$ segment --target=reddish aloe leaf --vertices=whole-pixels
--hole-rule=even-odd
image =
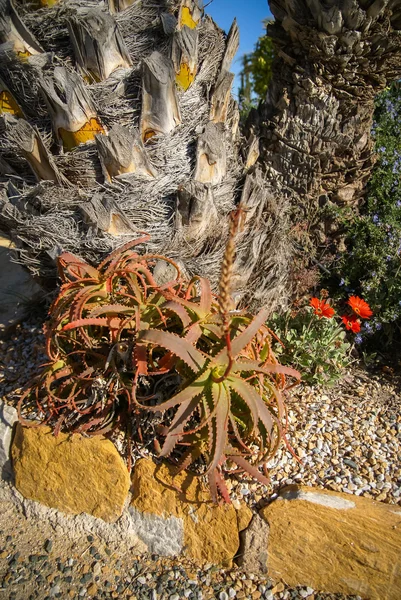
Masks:
[[[211,461],[208,467],[207,472],[214,470],[221,462],[224,450],[227,444],[227,434],[228,420],[230,409],[230,393],[223,383],[221,384],[214,384],[212,387],[212,392],[213,402],[215,405],[215,415],[214,419],[215,423],[215,437],[212,441],[213,445],[212,456]]]
[[[196,451],[196,447],[194,448],[189,448],[180,459],[178,465],[177,464],[178,469],[177,474],[185,470],[190,466],[192,462],[198,458]]]
[[[89,318],[100,316],[98,315],[107,314],[134,313],[136,308],[128,306],[119,304],[112,304],[100,306],[92,310],[89,314]]]
[[[199,395],[203,391],[198,389],[198,393],[193,397],[182,402],[168,431],[167,436],[159,456],[168,456],[172,451],[184,433],[183,429],[199,405]]]
[[[207,474],[209,487],[211,495],[212,502],[217,503],[218,501],[218,489],[216,477],[216,470]]]
[[[149,329],[149,330],[138,332],[138,338],[140,341],[150,343],[161,347],[173,353],[182,360],[195,372],[200,371],[205,365],[207,358],[190,343],[185,339],[178,336],[172,333],[163,331]]]
[[[134,354],[135,362],[137,366],[139,376],[140,375],[148,375],[147,351],[147,347],[140,344],[136,344],[135,347]]]
[[[278,407],[278,419],[271,412],[263,399],[251,385],[245,381],[242,381],[239,386],[237,380],[237,391],[241,390],[241,396],[247,403],[250,407],[250,399],[254,400],[258,418],[262,423],[270,439],[274,428],[274,424],[282,417],[280,407]],[[274,386],[272,386],[273,390]]]
[[[80,319],[76,321],[71,322],[65,325],[62,329],[62,331],[68,331],[76,328],[88,326],[98,326],[109,327],[109,319],[105,318],[83,318],[85,319]]]
[[[252,340],[266,320],[268,316],[268,312],[267,309],[262,309],[254,318],[245,330],[231,341],[231,355],[234,357],[238,355]],[[213,360],[216,364],[223,365],[228,364],[228,359],[227,348],[224,348]]]
[[[59,304],[64,301],[64,302],[69,300],[71,296],[75,296],[76,290],[79,290],[83,287],[85,287],[89,284],[98,284],[93,278],[84,278],[76,281],[66,283],[62,284],[60,289],[59,294],[52,303],[49,309],[49,314],[53,314],[53,313]]]
[[[157,285],[150,270],[143,264],[137,262],[132,264],[125,266],[113,271],[113,277],[117,275],[119,277],[127,277],[127,274],[133,275],[141,280],[143,284],[147,285],[151,287],[157,287]],[[142,277],[145,276],[147,281]]]
[[[205,318],[211,312],[212,302],[212,294],[209,280],[199,276],[198,280],[200,284],[201,291],[200,296],[200,301],[199,305],[202,312]]]
[[[260,398],[255,389],[246,382],[238,377],[232,375],[228,378],[227,383],[234,392],[235,392],[241,397],[248,407],[251,413],[253,426],[251,434],[253,433],[258,425],[259,416],[258,405],[258,401]]]
[[[99,297],[104,299],[107,298],[107,292],[101,289],[101,286],[97,285],[93,286],[86,286],[79,292],[75,296],[73,301],[70,315],[70,319],[77,320],[82,318],[82,313],[86,303],[95,298]]]
[[[213,472],[208,473],[208,480],[211,491],[212,501],[218,503],[217,491],[218,489],[224,501],[230,505],[231,501],[229,493],[223,477],[217,467]]]
[[[99,270],[88,264],[80,258],[68,252],[63,252],[58,258],[58,267],[60,276],[64,282],[70,281],[66,277],[66,272],[77,279],[81,279],[88,276],[96,281],[99,281]]]
[[[255,371],[269,375],[272,374],[281,374],[290,376],[296,378],[299,382],[302,376],[298,371],[290,367],[277,364],[261,364],[256,361],[242,359],[236,361],[233,363],[232,372],[247,371]]]
[[[208,280],[202,277],[194,276],[188,286],[186,297],[187,300],[190,300],[192,288],[194,288],[196,283],[198,282],[200,287],[200,296],[199,303],[197,303],[197,312],[202,320],[211,312],[212,302],[212,294],[210,284]]]
[[[187,312],[183,306],[176,302],[172,301],[169,301],[162,305],[163,310],[168,310],[174,312],[178,317],[181,321],[184,327],[188,327],[192,322]]]
[[[123,253],[135,246],[146,242],[150,240],[150,236],[144,232],[137,232],[140,233],[144,233],[143,237],[132,240],[124,245],[116,249],[103,260],[98,267],[99,271],[103,269],[108,263],[114,259],[114,264],[116,264],[118,259],[122,256]]]
[[[173,397],[159,405],[150,407],[141,405],[140,406],[145,409],[154,412],[164,412],[164,411],[174,407],[179,404],[189,401],[193,398],[201,395],[205,387],[206,381],[203,373],[200,377],[191,384],[183,389],[179,392]]]
[[[202,331],[198,323],[195,323],[189,327],[188,330],[185,335],[185,339],[189,342],[195,346],[202,334]]]
[[[190,430],[185,431],[185,435],[193,434],[208,426],[210,446],[209,450],[211,450],[212,441],[215,437],[214,430],[215,422],[212,423],[212,420],[216,415],[218,408],[218,402],[214,403],[212,397],[211,386],[207,384],[206,378],[210,372],[205,372],[202,377],[204,377],[204,389],[202,397],[200,400],[199,405],[204,414],[200,424]],[[209,401],[212,405],[212,410],[210,410]],[[180,432],[180,434],[184,435],[184,432]],[[217,386],[220,384],[212,384]]]
[[[269,480],[265,476],[261,474],[258,468],[252,465],[245,460],[242,456],[234,454],[227,454],[227,458],[236,464],[242,469],[254,478],[261,483],[265,485],[269,485]]]

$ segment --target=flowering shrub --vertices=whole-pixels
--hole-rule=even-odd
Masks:
[[[329,318],[333,317],[335,313],[334,309],[327,303],[324,302],[324,300],[320,300],[315,297],[311,299],[310,304],[314,310],[314,314],[320,318],[324,317]]]
[[[368,319],[372,314],[370,307],[365,301],[358,297],[352,295],[347,303],[354,314],[337,316],[333,307],[324,299],[312,298],[309,304],[296,311],[292,310],[285,315],[273,315],[269,323],[281,340],[276,342],[274,349],[283,364],[291,364],[301,371],[303,380],[311,384],[320,384],[331,385],[341,378],[342,372],[350,363],[350,355],[351,345],[347,340],[346,330],[356,334],[360,331],[362,319]],[[354,342],[358,343],[359,339],[355,338]]]
[[[359,335],[355,340],[370,350],[401,349],[401,155],[401,85],[396,83],[378,97],[372,130],[376,143],[377,161],[369,186],[367,198],[358,217],[346,211],[339,211],[338,218],[347,232],[347,244],[348,252],[337,256],[331,266],[332,277],[326,279],[323,284],[330,288],[331,295],[337,299],[342,297],[345,291],[363,296],[372,308],[374,315],[370,322],[361,324]]]

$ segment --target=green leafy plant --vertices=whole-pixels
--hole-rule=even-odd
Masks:
[[[241,82],[239,90],[240,105],[241,113],[247,113],[250,107],[255,106],[255,108],[260,101],[265,99],[272,75],[272,69],[275,56],[275,50],[273,40],[268,34],[259,37],[252,52],[242,56],[241,64],[240,78]],[[266,29],[272,22],[266,19],[264,25]]]
[[[268,322],[279,338],[274,345],[274,351],[283,365],[290,364],[301,371],[303,381],[312,384],[332,385],[341,378],[343,370],[351,363],[350,354],[351,345],[346,338],[346,331],[334,317],[334,310],[326,303],[315,298],[311,300],[311,306],[305,306],[297,310],[289,311],[283,315],[274,314]],[[319,310],[318,304],[324,308]],[[353,317],[349,317],[354,324]],[[314,299],[317,303],[313,304]]]
[[[154,429],[160,454],[176,461],[181,469],[191,468],[199,474],[207,475],[214,500],[220,494],[229,501],[223,473],[233,465],[267,484],[267,479],[257,468],[274,454],[286,431],[286,414],[283,393],[288,387],[285,376],[298,380],[300,375],[293,369],[279,365],[271,349],[271,333],[264,323],[268,314],[263,310],[255,317],[246,313],[230,310],[229,285],[234,252],[233,237],[239,221],[234,219],[223,266],[219,299],[214,295],[206,278],[195,277],[190,281],[183,280],[175,263],[166,257],[136,253],[132,247],[148,240],[148,235],[115,251],[96,268],[66,252],[59,257],[59,270],[63,285],[50,310],[50,317],[45,327],[49,362],[21,399],[19,408],[21,421],[32,426],[32,418],[53,425],[56,436],[60,430],[100,434],[109,434],[118,427],[127,432],[129,459],[131,438],[139,445],[142,441],[141,428],[151,413],[161,414]],[[165,261],[176,268],[176,278],[159,286],[153,274],[156,261]]]
[[[401,190],[400,182],[401,172],[401,84],[397,82],[378,96],[372,129],[378,159],[368,186],[368,193],[359,215],[345,209],[337,208],[336,218],[346,235],[347,252],[336,255],[329,266],[330,274],[323,282],[333,297],[338,298],[344,296],[344,291],[361,295],[368,301],[374,312],[374,318],[362,327],[359,339],[362,350],[373,352],[386,352],[393,351],[393,356],[401,350]]]

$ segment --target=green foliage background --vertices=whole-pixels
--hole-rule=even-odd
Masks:
[[[242,57],[241,84],[239,91],[240,105],[241,111],[247,113],[252,106],[257,106],[258,102],[266,97],[267,91],[272,75],[272,65],[274,58],[274,52],[273,39],[266,35],[259,38],[252,53],[246,54]],[[265,25],[267,28],[269,21],[265,20]]]
[[[337,297],[341,294],[341,289],[361,296],[369,303],[374,313],[373,320],[365,323],[361,332],[361,343],[377,350],[401,349],[401,188],[400,184],[401,170],[401,84],[397,82],[376,98],[376,107],[372,129],[378,159],[368,186],[368,193],[358,216],[339,209],[338,218],[346,230],[348,252],[337,256],[332,266],[332,277],[326,282]]]

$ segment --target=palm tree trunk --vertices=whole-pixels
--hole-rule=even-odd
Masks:
[[[313,251],[323,261],[325,253],[344,249],[342,237],[333,217],[338,207],[349,208],[354,212],[362,201],[375,159],[371,134],[375,95],[386,87],[388,83],[401,76],[401,3],[397,0],[390,2],[354,1],[322,3],[318,1],[289,3],[273,0],[269,3],[276,20],[268,32],[274,39],[277,54],[273,76],[266,101],[248,123],[248,130],[260,137],[260,162],[278,197],[287,198],[291,206],[292,234],[296,244],[307,252],[300,252],[295,267],[298,271]]]
[[[248,127],[246,144],[238,132],[239,109],[229,93],[233,78],[229,66],[238,47],[238,29],[235,21],[227,37],[200,9],[197,0],[111,1],[109,8],[43,1],[39,10],[0,0],[0,100],[0,226],[12,234],[19,250],[19,259],[33,274],[50,283],[55,277],[55,257],[64,249],[93,261],[144,229],[151,234],[150,248],[178,260],[186,273],[206,275],[217,286],[231,211],[240,204],[243,214],[243,231],[238,235],[234,282],[235,298],[252,308],[264,304],[273,308],[285,306],[293,288],[290,278],[297,243],[309,243],[310,253],[331,234],[332,223],[322,220],[321,207],[339,204],[358,205],[374,161],[370,133],[374,94],[400,73],[400,0],[389,4],[346,2],[333,2],[331,8],[312,0],[308,4],[272,2],[276,22],[272,28],[279,54],[266,103],[257,111]]]

